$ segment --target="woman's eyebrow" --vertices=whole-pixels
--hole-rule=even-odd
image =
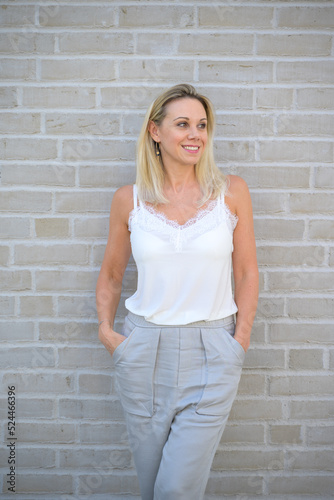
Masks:
[[[182,119],[190,120],[189,119],[188,117],[183,117],[181,116],[176,118],[172,121],[175,121],[181,118]],[[203,118],[198,121],[200,121],[207,120],[207,118]]]

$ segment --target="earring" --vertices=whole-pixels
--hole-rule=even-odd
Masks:
[[[160,152],[159,145],[156,141],[155,143],[155,153],[157,157],[159,157],[161,153]]]

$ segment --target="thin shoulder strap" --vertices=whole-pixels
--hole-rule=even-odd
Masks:
[[[133,197],[134,209],[138,208],[137,207],[137,188],[135,183],[133,186]]]

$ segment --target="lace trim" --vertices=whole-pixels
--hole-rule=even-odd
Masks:
[[[209,203],[206,208],[198,210],[195,216],[191,218],[184,224],[179,224],[177,221],[169,219],[166,215],[158,211],[150,205],[142,204],[133,209],[130,213],[128,225],[130,232],[132,231],[132,225],[138,223],[141,229],[150,232],[154,232],[165,235],[174,246],[176,251],[181,251],[186,241],[196,237],[215,228],[225,219],[232,235],[238,221],[238,217],[230,211],[229,207],[218,198]]]

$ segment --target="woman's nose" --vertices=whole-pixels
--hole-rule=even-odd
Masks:
[[[199,132],[197,128],[198,127],[191,127],[189,128],[188,137],[191,138],[199,138]]]

